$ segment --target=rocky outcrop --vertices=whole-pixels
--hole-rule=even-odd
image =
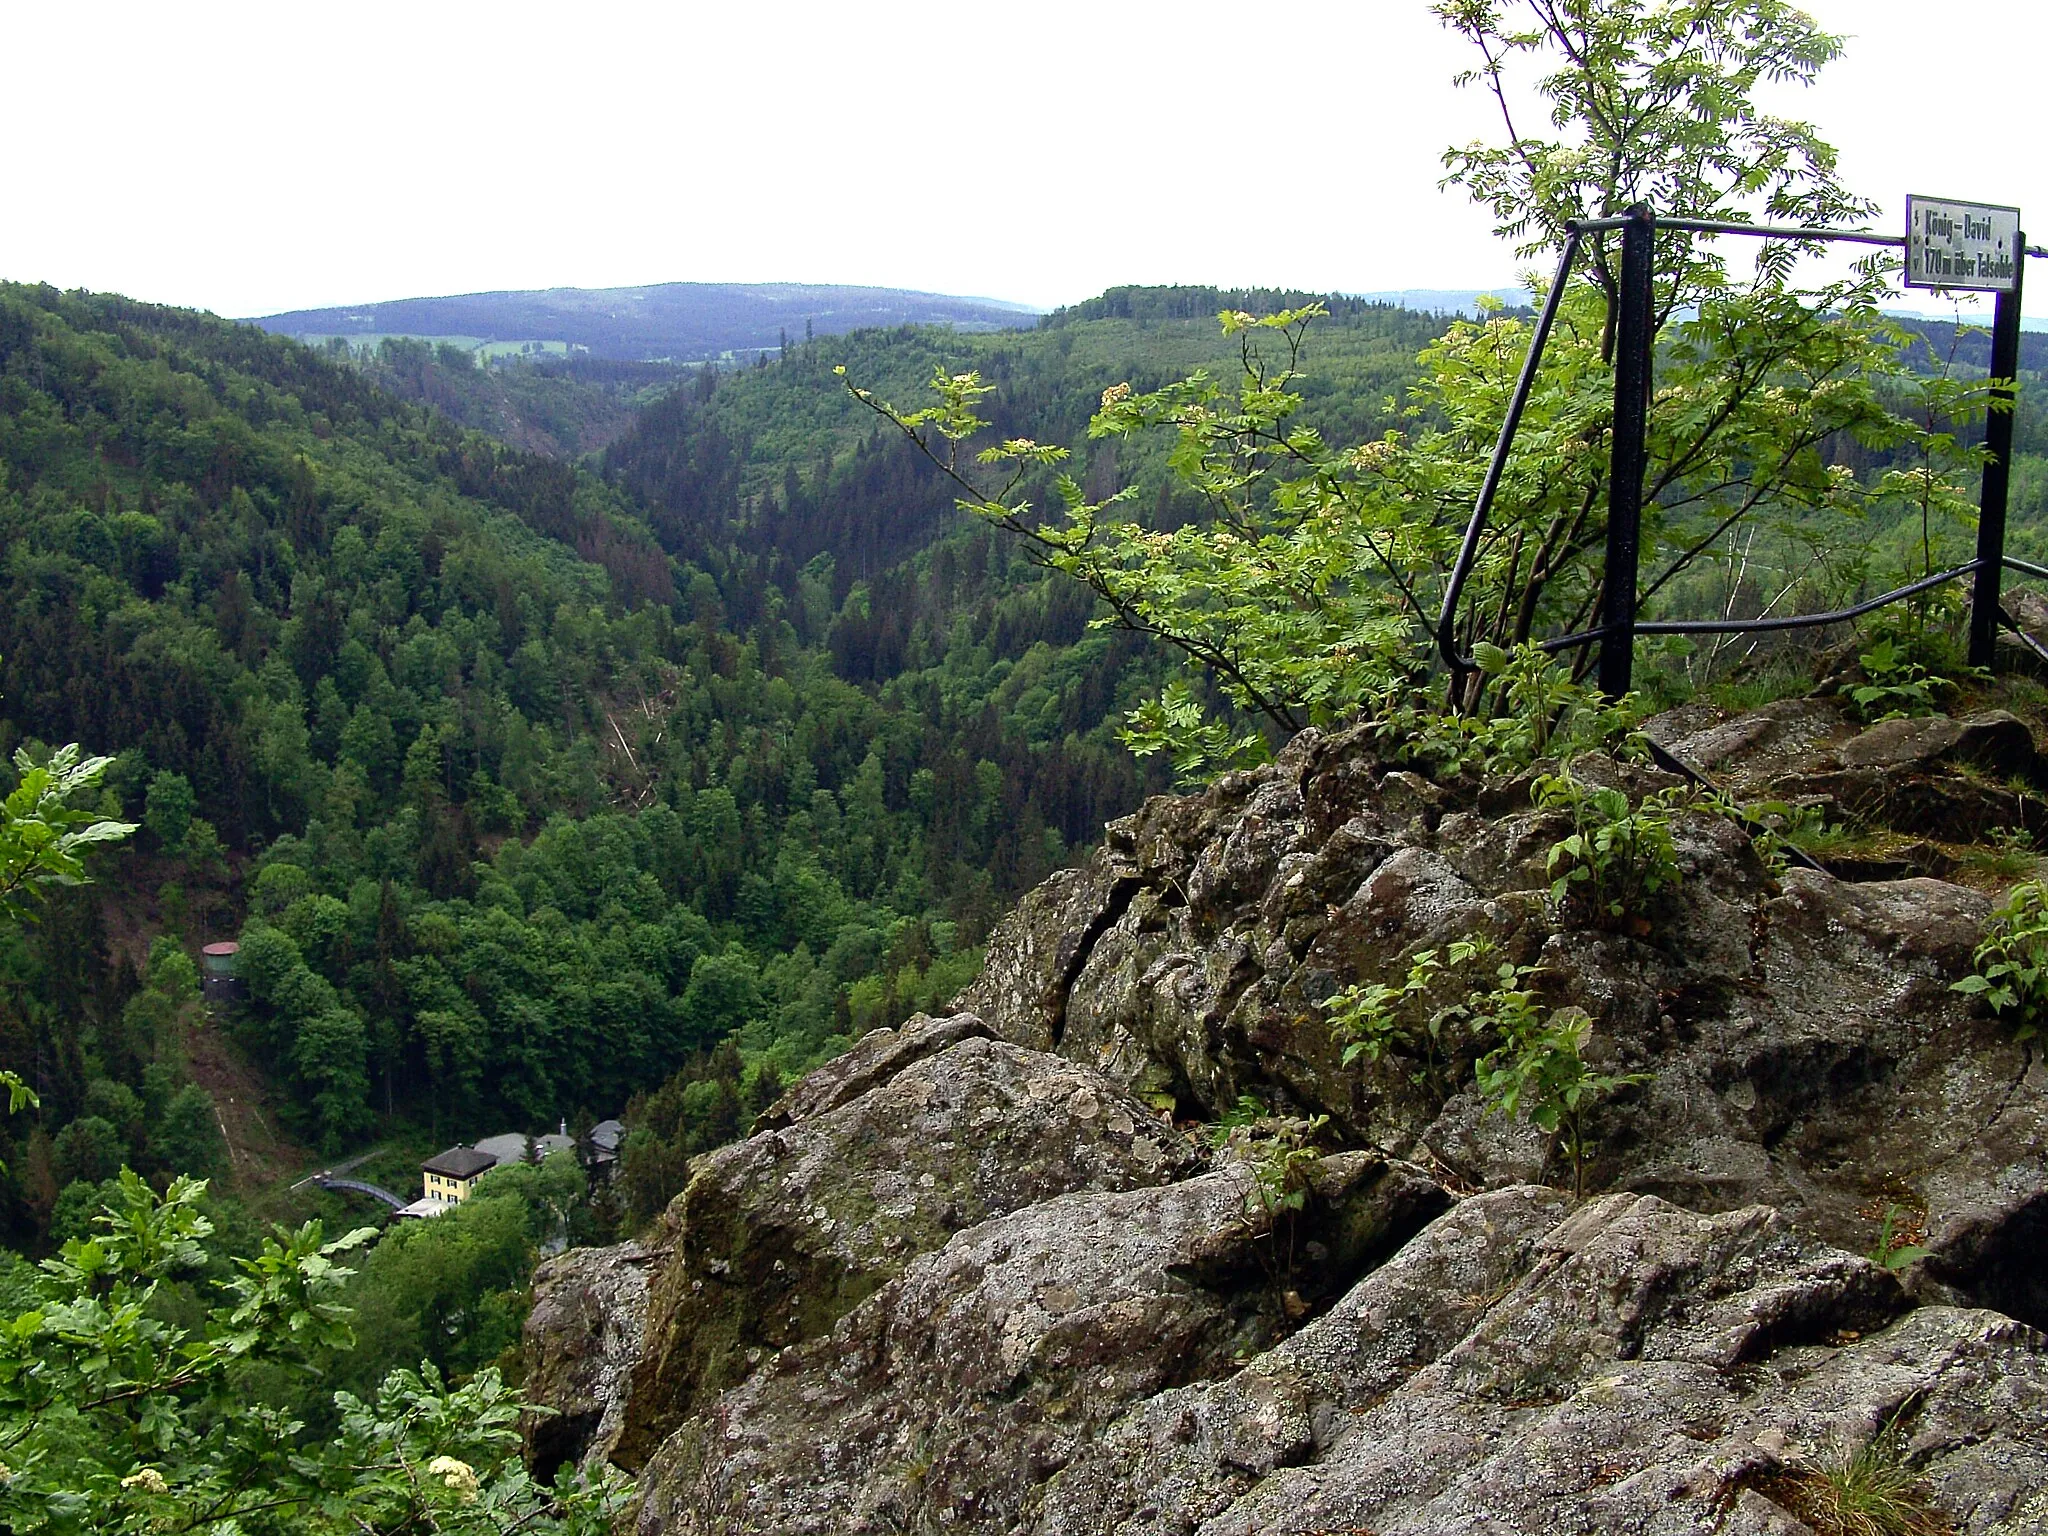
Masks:
[[[1790,1532],[1833,1457],[1872,1444],[1918,1471],[1921,1499],[1964,1531],[2033,1531],[2048,1514],[2048,1339],[2002,1314],[1913,1303],[1895,1276],[1867,1260],[1805,1242],[1764,1207],[1701,1217],[1651,1197],[1613,1194],[1570,1214],[1555,1191],[1517,1187],[1469,1199],[1428,1227],[1311,1322],[1267,1349],[1285,1318],[1259,1308],[1267,1287],[1224,1277],[1259,1230],[1243,1222],[1245,1176],[1226,1171],[1153,1192],[1064,1198],[964,1233],[847,1316],[830,1337],[790,1350],[681,1429],[646,1472],[636,1529],[644,1536],[963,1529],[1068,1536],[1239,1536],[1243,1533]]]
[[[1179,1180],[1196,1167],[1195,1149],[1150,1107],[1066,1059],[993,1040],[961,1020],[915,1020],[899,1031],[879,1031],[768,1113],[773,1128],[703,1158],[661,1225],[669,1257],[653,1286],[647,1348],[634,1374],[632,1399],[613,1460],[635,1467],[704,1400],[739,1383],[778,1349],[826,1334],[840,1317],[960,1229],[1067,1193],[1138,1189]]]
[[[608,1248],[574,1249],[544,1262],[535,1272],[525,1336],[525,1394],[551,1411],[527,1416],[522,1425],[527,1461],[538,1477],[549,1481],[564,1462],[602,1462],[611,1456],[622,1428],[631,1372],[641,1356],[645,1333],[649,1272],[667,1260],[665,1250],[631,1241]]]
[[[1050,1533],[1376,1533],[1805,1531],[1791,1516],[1832,1456],[1874,1442],[1921,1473],[1926,1503],[1967,1531],[2036,1530],[2048,1510],[2048,1340],[1997,1313],[1911,1306],[1893,1277],[1867,1261],[1802,1243],[1767,1209],[1700,1217],[1647,1197],[1611,1195],[1537,1235],[1550,1210],[1541,1194],[1513,1189],[1468,1201],[1356,1289],[1343,1305],[1227,1381],[1152,1398],[1048,1483],[1038,1530]]]
[[[1987,710],[1955,718],[1938,715],[1885,720],[1866,726],[1856,721],[1840,698],[1820,696],[1784,700],[1734,717],[1709,705],[1687,705],[1649,723],[1649,732],[1667,749],[1746,801],[1775,800],[1821,814],[1830,822],[1864,829],[1868,846],[1829,861],[1844,876],[1946,875],[1955,869],[1956,852],[1998,828],[2048,833],[2048,769],[2026,724],[2007,711]]]
[[[1333,1187],[1308,1223],[1276,1229],[1275,1210],[1258,1199],[1256,1173],[1238,1165],[1161,1188],[1063,1197],[972,1228],[919,1262],[843,1320],[829,1337],[785,1351],[748,1383],[684,1425],[646,1472],[640,1531],[817,1533],[917,1529],[937,1521],[1005,1531],[1031,1515],[1047,1482],[1136,1400],[1225,1372],[1281,1337],[1313,1302],[1314,1271],[1332,1263],[1324,1233],[1364,1229],[1379,1238],[1365,1248],[1396,1249],[1445,1199],[1427,1178],[1372,1158],[1369,1168],[1327,1168]],[[1298,1277],[1285,1250],[1288,1242],[1325,1249]]]
[[[1048,881],[996,930],[983,975],[946,1016],[875,1034],[795,1088],[747,1141],[705,1157],[657,1232],[646,1335],[608,1457],[639,1472],[641,1533],[975,1530],[1010,1534],[1811,1530],[1829,1459],[1861,1447],[1910,1467],[1919,1499],[1964,1532],[2023,1531],[2048,1517],[2048,1087],[2042,1063],[1954,992],[1991,904],[1979,891],[1925,877],[1859,882],[1765,865],[1741,825],[1705,810],[1673,813],[1677,884],[1615,918],[1553,903],[1547,858],[1570,819],[1532,802],[1532,780],[1430,779],[1382,759],[1371,736],[1303,734],[1270,766],[1115,823],[1088,864]],[[2009,716],[1864,730],[1827,700],[1729,722],[1697,710],[1658,729],[1726,782],[1843,807],[1850,779],[1886,785],[1889,805],[1997,815],[2039,769]],[[1347,1066],[1328,1006],[1352,982],[1401,982],[1418,953],[1465,938],[1483,952],[1422,1005],[1485,997],[1502,968],[1537,1010],[1581,1009],[1593,1021],[1586,1059],[1629,1083],[1594,1100],[1582,1129],[1586,1204],[1544,1186],[1572,1180],[1559,1138],[1489,1107],[1474,1083],[1489,1027],[1454,1008]],[[536,1305],[529,1346],[569,1361],[586,1308]],[[1641,796],[1682,782],[1640,766],[1601,762],[1576,771]],[[1199,1142],[1177,1128],[1230,1113],[1241,1129]]]
[[[1529,1270],[1538,1240],[1566,1214],[1567,1202],[1553,1191],[1523,1187],[1475,1197],[1433,1224],[1381,1269],[1346,1293],[1334,1307],[1244,1369],[1219,1380],[1164,1392],[1136,1405],[1062,1470],[1046,1489],[1043,1527],[1050,1531],[1182,1531],[1227,1508],[1276,1472],[1314,1460],[1318,1445],[1335,1445],[1347,1423],[1453,1347],[1487,1309]]]
[[[1272,766],[1114,824],[1092,865],[1030,895],[992,939],[989,968],[964,1000],[999,1032],[1046,1042],[1190,1117],[1211,1118],[1249,1093],[1280,1109],[1328,1115],[1344,1139],[1432,1165],[1463,1188],[1561,1176],[1552,1139],[1488,1111],[1472,1085],[1473,1041],[1448,1040],[1438,1063],[1399,1056],[1347,1069],[1324,1008],[1333,991],[1356,980],[1400,981],[1413,954],[1463,936],[1490,941],[1498,959],[1537,967],[1529,979],[1545,1007],[1581,1006],[1597,1021],[1593,1050],[1604,1069],[1650,1076],[1600,1109],[1590,1177],[1707,1211],[1769,1203],[1810,1236],[1858,1251],[1872,1246],[1887,1206],[1933,1232],[1938,1253],[1949,1231],[2014,1220],[2048,1181],[2048,1072],[1953,992],[1991,903],[1977,891],[1924,878],[1860,884],[1798,869],[1773,877],[1736,823],[1700,812],[1675,819],[1681,882],[1634,933],[1560,924],[1548,901],[1547,850],[1570,829],[1560,813],[1530,807],[1527,783],[1432,782],[1379,761],[1366,738],[1305,733]],[[1773,761],[1773,781],[1861,737],[1831,703],[1716,728]],[[1928,740],[2004,742],[2010,727],[1988,716]],[[1607,776],[1642,792],[1679,784],[1665,775],[1609,764]],[[1705,756],[1724,768],[1740,754],[1725,743]],[[1081,948],[1047,942],[1061,932],[1094,936]]]

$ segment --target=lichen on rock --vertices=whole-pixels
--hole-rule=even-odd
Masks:
[[[1196,1150],[1149,1106],[1067,1059],[914,1019],[886,1049],[864,1042],[866,1058],[892,1065],[849,1096],[802,1084],[772,1119],[783,1122],[702,1158],[660,1225],[669,1257],[653,1282],[647,1348],[634,1374],[632,1398],[614,1459],[634,1467],[707,1398],[739,1383],[776,1350],[826,1334],[843,1314],[960,1229],[1058,1195],[1087,1190],[1126,1190],[1171,1182],[1196,1166]],[[937,1035],[943,1048],[929,1055],[905,1048],[902,1036]],[[849,1073],[842,1067],[825,1081],[844,1085]]]
[[[649,1271],[667,1260],[666,1251],[634,1241],[609,1247],[572,1249],[539,1265],[532,1283],[532,1304],[524,1330],[525,1391],[530,1399],[548,1405],[549,1413],[527,1416],[522,1425],[527,1460],[537,1476],[548,1481],[563,1462],[605,1461],[611,1456],[623,1425],[631,1374],[641,1355],[646,1322]]]

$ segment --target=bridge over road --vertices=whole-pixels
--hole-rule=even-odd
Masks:
[[[395,1210],[403,1209],[408,1203],[404,1198],[380,1186],[364,1181],[323,1173],[312,1176],[308,1181],[324,1189],[349,1191],[367,1195],[384,1202]]]

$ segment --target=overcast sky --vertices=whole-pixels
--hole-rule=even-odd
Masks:
[[[1208,0],[1040,0],[910,7],[782,0],[526,5],[504,0],[309,0],[76,5],[3,0],[7,84],[0,91],[0,134],[10,149],[0,233],[0,277],[106,290],[233,315],[499,288],[786,280],[901,286],[1055,306],[1124,282],[1267,284],[1350,291],[1503,284],[1516,265],[1458,193],[1436,190],[1443,145],[1497,132],[1478,94],[1448,86],[1465,56],[1417,0],[1212,5]],[[1853,35],[1848,56],[1795,104],[1841,147],[1846,178],[1899,221],[1906,191],[2020,204],[2048,234],[2048,167],[2032,110],[2048,37],[2042,0],[1810,0],[1822,24]]]

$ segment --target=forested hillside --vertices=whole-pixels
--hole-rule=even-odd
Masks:
[[[778,367],[703,375],[645,410],[602,458],[607,477],[643,506],[665,546],[695,553],[735,544],[764,580],[791,592],[795,572],[820,553],[833,556],[838,590],[892,567],[953,522],[955,493],[901,436],[846,393],[834,369],[887,396],[916,403],[934,372],[978,371],[996,390],[985,404],[996,434],[1075,446],[1082,475],[1098,492],[1135,483],[1153,523],[1169,527],[1200,509],[1166,469],[1164,442],[1142,444],[1136,452],[1087,443],[1084,430],[1104,388],[1154,389],[1200,368],[1228,380],[1241,364],[1238,343],[1220,334],[1215,318],[1221,309],[1268,310],[1314,298],[1279,290],[1114,289],[1100,299],[1049,315],[1037,330],[972,335],[913,328],[817,339],[792,349]],[[1303,420],[1336,438],[1375,435],[1394,423],[1401,396],[1417,376],[1416,354],[1442,327],[1435,318],[1382,305],[1328,298],[1332,313],[1311,334]]]
[[[8,1125],[7,1221],[23,1241],[47,1232],[65,1187],[194,1161],[159,1114],[185,1072],[169,1023],[190,994],[170,956],[239,933],[249,1001],[233,1028],[278,1087],[288,1130],[312,1144],[341,1149],[395,1118],[453,1135],[609,1113],[730,1038],[750,1084],[800,1068],[860,1030],[953,990],[973,971],[975,942],[1003,905],[1137,799],[1145,778],[1104,726],[1143,681],[1130,641],[1083,633],[1089,610],[986,530],[958,529],[897,587],[917,590],[919,629],[881,663],[848,636],[875,622],[877,597],[813,560],[781,590],[751,580],[757,561],[700,537],[708,571],[662,550],[628,494],[569,466],[508,448],[381,390],[357,368],[244,327],[115,299],[11,287],[0,298],[0,520],[7,552],[0,620],[0,747],[82,740],[117,755],[107,793],[146,824],[136,848],[105,856],[101,887],[63,899],[8,946],[3,1049],[42,1096],[40,1113]]]
[[[672,365],[596,358],[580,355],[485,360],[461,346],[388,336],[365,348],[337,338],[319,347],[323,353],[352,361],[379,387],[399,398],[431,406],[459,424],[481,430],[515,447],[549,457],[574,458],[603,449],[627,428],[639,407],[668,393],[684,370]]]
[[[1091,498],[1130,487],[1129,514],[1158,532],[1199,525],[1214,512],[1169,466],[1170,435],[1086,436],[1104,391],[1157,389],[1200,369],[1229,386],[1246,357],[1214,316],[1302,305],[1304,293],[1120,288],[1015,333],[909,328],[810,338],[763,365],[672,374],[640,365],[541,361],[492,366],[402,340],[368,353],[308,348],[245,327],[105,296],[0,290],[0,749],[78,741],[114,755],[104,806],[143,823],[131,846],[98,855],[98,886],[62,894],[1,941],[0,1054],[41,1096],[5,1127],[4,1221],[29,1252],[82,1230],[124,1164],[156,1180],[198,1173],[264,1212],[335,1208],[333,1196],[284,1195],[281,1176],[315,1154],[425,1147],[625,1113],[634,1130],[620,1174],[593,1205],[563,1169],[377,1248],[349,1292],[374,1329],[330,1379],[367,1385],[416,1356],[471,1372],[513,1344],[537,1246],[646,1221],[682,1186],[688,1157],[735,1136],[787,1080],[869,1029],[945,1001],[977,971],[982,938],[1006,907],[1171,776],[1116,740],[1123,716],[1159,689],[1170,659],[1145,636],[1102,627],[1089,590],[1033,566],[1027,544],[959,513],[951,484],[846,382],[913,406],[935,374],[979,373],[990,433],[1066,445]],[[1378,304],[1334,300],[1305,333],[1295,421],[1337,444],[1440,424],[1410,392],[1441,321]],[[211,1018],[196,1000],[195,949],[237,937],[246,1002]],[[244,1094],[256,1095],[289,1144],[248,1159]],[[2015,539],[2024,546],[2043,487],[2032,453],[2021,459]],[[386,1152],[379,1176],[404,1185],[418,1150]],[[1034,471],[1023,491],[1049,509],[1050,476]]]

